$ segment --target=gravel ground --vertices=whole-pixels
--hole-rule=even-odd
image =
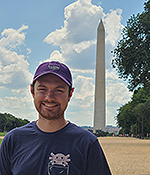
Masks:
[[[100,137],[99,140],[100,142],[106,157],[112,173],[114,175],[150,175],[150,140],[145,140],[133,138],[121,137]]]

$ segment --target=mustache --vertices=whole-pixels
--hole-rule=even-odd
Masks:
[[[58,102],[56,102],[52,100],[53,101],[49,101],[45,100],[47,101],[43,101],[43,103],[52,104],[58,104]]]

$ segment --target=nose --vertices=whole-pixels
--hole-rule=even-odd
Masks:
[[[46,98],[49,102],[50,101],[55,99],[55,93],[52,91],[48,91],[46,94]]]

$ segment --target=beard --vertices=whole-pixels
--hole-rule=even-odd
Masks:
[[[64,112],[66,108],[63,110],[61,108],[60,104],[56,103],[58,104],[54,104],[56,105],[56,109],[51,109],[45,108],[45,106],[42,102],[38,108],[36,106],[36,108],[39,113],[39,117],[41,117],[48,120],[57,120],[64,117]]]

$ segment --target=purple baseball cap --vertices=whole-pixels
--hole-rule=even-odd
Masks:
[[[40,77],[43,75],[48,74],[50,73],[58,76],[59,77],[66,83],[70,86],[72,86],[72,76],[70,71],[68,67],[64,64],[57,61],[52,61],[50,62],[45,62],[40,65],[39,66],[36,70],[36,71],[33,78],[33,82],[34,82]]]

